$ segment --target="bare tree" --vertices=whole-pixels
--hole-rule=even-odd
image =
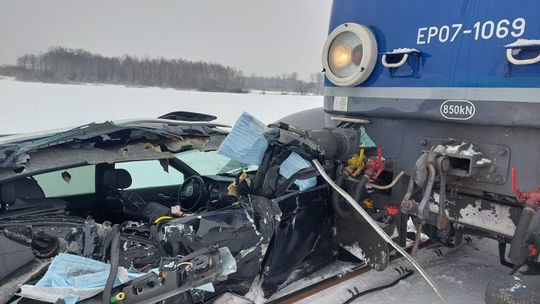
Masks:
[[[124,55],[120,57],[108,57],[98,54],[94,54],[82,49],[71,49],[63,47],[53,47],[43,53],[22,55],[17,60],[17,77],[21,80],[36,80],[50,82],[78,82],[120,84],[140,86],[154,86],[181,89],[192,89],[210,91],[218,91],[241,92],[251,89],[297,92],[304,94],[314,91],[313,80],[307,82],[299,79],[297,73],[285,74],[273,77],[264,77],[253,75],[246,78],[240,70],[219,64],[199,61],[195,62],[182,59],[151,58],[147,57],[141,59],[134,56]]]

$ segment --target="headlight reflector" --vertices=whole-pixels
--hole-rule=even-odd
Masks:
[[[337,44],[339,45],[333,45],[330,50],[330,65],[339,69],[345,67],[351,63],[351,56],[352,58],[351,50],[346,46],[342,44]]]
[[[338,26],[329,36],[324,48],[323,63],[327,77],[335,84],[339,86],[355,86],[366,80],[372,72],[377,60],[377,47],[374,35],[369,28],[362,25],[351,23]]]

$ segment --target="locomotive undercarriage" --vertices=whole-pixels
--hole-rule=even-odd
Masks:
[[[536,164],[540,161],[536,153],[537,143],[534,139],[538,133],[538,129],[530,128],[473,125],[422,120],[368,118],[369,123],[363,125],[368,134],[383,152],[386,168],[387,180],[390,181],[404,171],[405,175],[389,190],[381,195],[380,191],[371,197],[375,206],[395,205],[401,207],[400,244],[405,245],[406,228],[405,221],[410,215],[417,230],[425,232],[430,238],[449,246],[460,245],[464,234],[478,235],[496,239],[499,243],[500,263],[509,267],[509,273],[538,274],[540,239],[539,189],[540,177]],[[491,283],[486,296],[490,303],[501,303],[506,295],[503,286],[514,284],[511,278],[501,277]],[[537,278],[524,276],[531,286],[538,286]],[[529,291],[517,296],[523,299],[535,298]],[[358,128],[357,124],[340,122],[340,126]],[[417,237],[412,249],[414,255],[420,242]],[[338,115],[327,113],[327,119]],[[367,156],[377,153],[372,149]]]
[[[496,239],[499,244],[500,263],[508,268],[508,274],[521,273],[520,278],[528,282],[530,286],[538,286],[540,231],[539,195],[540,173],[536,165],[540,160],[536,152],[538,129],[524,126],[516,127],[437,121],[429,119],[391,119],[382,117],[381,111],[371,113],[353,112],[348,113],[329,111],[324,112],[326,126],[356,129],[367,133],[375,145],[365,149],[366,160],[382,155],[384,169],[376,180],[371,180],[363,193],[355,192],[354,179],[341,177],[343,187],[350,188],[349,192],[375,218],[388,224],[387,232],[402,246],[410,244],[413,256],[421,243],[420,234],[407,233],[407,225],[412,223],[417,231],[422,231],[432,240],[448,246],[457,246],[461,244],[464,235],[474,235]],[[341,245],[353,252],[355,243],[361,238],[355,231],[365,231],[365,222],[339,212],[340,208],[347,211],[347,207],[341,200],[338,206],[337,237]],[[496,278],[489,286],[486,295],[487,303],[502,303],[509,293],[503,286],[512,287],[512,276]],[[362,254],[368,256],[373,268],[385,269],[384,257],[388,252],[384,250],[369,251],[369,248],[380,246],[384,241],[369,239],[359,243]],[[534,298],[534,288],[513,295],[522,300]],[[288,122],[302,126],[307,123],[306,116],[288,117]],[[391,208],[399,208],[399,215]],[[415,238],[413,244],[409,243],[411,238]],[[338,174],[336,181],[341,182]],[[385,220],[381,213],[387,216]]]

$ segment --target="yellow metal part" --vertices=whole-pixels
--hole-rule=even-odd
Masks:
[[[235,181],[231,183],[227,188],[228,195],[237,197],[238,195],[236,188],[236,181]]]
[[[368,198],[363,201],[363,202],[366,207],[366,208],[371,209],[375,208],[374,207],[374,204],[372,199]]]
[[[234,182],[233,182],[227,187],[228,195],[238,197],[237,186],[238,186],[237,183],[236,178]],[[249,176],[245,170],[239,177],[238,180],[239,182],[243,182],[245,181],[249,187],[251,186],[251,182],[252,182]]]
[[[162,216],[160,217],[155,220],[154,219],[154,223],[158,223],[163,220],[167,219],[171,219],[174,217],[170,216]]]
[[[343,169],[350,175],[350,176],[355,177],[359,175],[365,168],[364,155],[364,149],[360,149],[359,155],[355,155],[350,158],[347,162],[348,166]]]

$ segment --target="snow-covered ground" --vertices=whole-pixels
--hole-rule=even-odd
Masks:
[[[211,114],[218,117],[218,122],[232,125],[242,111],[246,111],[265,122],[269,123],[293,113],[311,108],[322,107],[322,96],[306,96],[292,95],[215,93],[156,88],[136,88],[114,85],[90,85],[50,84],[30,82],[21,82],[5,77],[0,79],[0,106],[1,104],[0,134],[28,132],[74,126],[94,122],[132,118],[154,118],[173,111],[190,111]]]
[[[431,275],[451,304],[477,304],[484,303],[485,289],[489,281],[497,276],[509,274],[510,269],[500,265],[497,253],[497,242],[489,239],[470,238],[471,242],[465,242],[462,246],[452,249],[444,248],[419,250],[417,259],[427,272]],[[351,297],[349,290],[354,291],[355,286],[360,293],[367,289],[392,282],[398,275],[395,269],[401,267],[412,269],[414,268],[404,259],[395,260],[384,272],[371,271],[301,301],[299,303],[321,304],[326,303],[343,303]],[[399,282],[396,286],[360,297],[352,303],[376,304],[385,303],[414,304],[419,303],[439,303],[438,298],[423,278],[416,272],[413,276]]]
[[[128,88],[123,86],[103,85],[76,85],[21,82],[3,77],[0,81],[0,102],[2,106],[0,124],[0,134],[27,132],[79,125],[95,121],[99,122],[129,118],[143,118],[156,117],[172,111],[193,111],[217,115],[221,123],[232,124],[243,111],[247,111],[267,123],[298,111],[322,106],[322,97],[313,96],[212,93],[155,88]],[[450,250],[444,248],[442,258],[433,250],[429,249],[418,252],[420,262],[432,276],[452,303],[466,304],[483,303],[483,297],[486,285],[491,278],[508,273],[508,269],[498,264],[496,242],[489,240],[475,240],[469,244]],[[392,288],[359,298],[355,303],[438,303],[435,295],[419,275],[415,274]],[[404,266],[410,268],[406,262],[400,260],[395,262],[384,273],[371,271],[318,294],[305,299],[301,303],[342,303],[350,297],[349,289],[359,289],[390,281],[397,276],[394,267]],[[307,282],[314,282],[325,278],[324,274],[318,273],[310,278]]]

